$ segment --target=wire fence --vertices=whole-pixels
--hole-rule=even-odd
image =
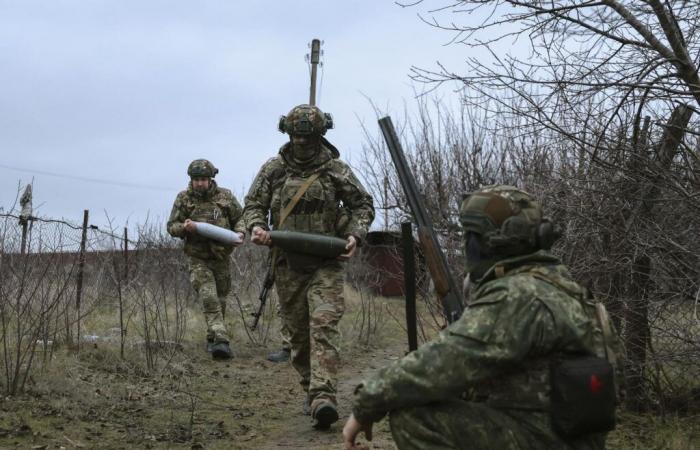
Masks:
[[[78,351],[94,344],[96,339],[118,347],[122,359],[131,354],[149,374],[163,369],[187,341],[203,339],[205,327],[199,314],[191,314],[191,308],[199,309],[189,279],[188,262],[179,241],[166,234],[163,226],[138,226],[134,237],[129,237],[127,228],[120,233],[90,225],[87,210],[82,224],[60,219],[41,217],[23,217],[13,210],[0,214],[0,353],[0,390],[10,395],[23,391],[33,372],[50,364],[58,348]],[[230,305],[228,321],[240,323],[248,321],[255,297],[263,282],[266,262],[266,250],[255,246],[243,246],[232,258],[231,272],[234,282],[226,302]],[[253,333],[245,326],[235,327],[239,339],[247,339],[255,344],[264,343],[276,328],[276,294],[272,294],[264,311],[264,324]]]
[[[3,233],[0,237],[0,249],[6,253],[22,253],[22,241],[30,244],[25,249],[25,253],[68,252],[79,252],[82,240],[83,226],[66,220],[31,216],[25,219],[18,214],[8,213],[1,213],[0,218]],[[132,248],[137,247],[138,241],[130,239],[123,234],[119,235],[112,231],[101,230],[97,225],[87,224],[86,229],[86,238],[85,245],[86,251],[100,251],[111,250],[118,246],[123,248],[125,242]],[[21,225],[26,221],[26,226]]]

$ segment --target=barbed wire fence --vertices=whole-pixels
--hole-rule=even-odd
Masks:
[[[168,360],[173,355],[162,351],[164,347],[173,351],[181,347],[187,324],[186,308],[192,298],[182,256],[175,241],[152,228],[139,227],[136,239],[129,238],[127,227],[120,234],[112,229],[102,229],[89,223],[89,213],[85,210],[83,225],[68,220],[22,215],[13,210],[0,213],[0,366],[3,370],[0,386],[8,395],[23,391],[33,370],[46,368],[60,346],[80,352],[82,347],[96,345],[98,339],[119,344],[120,354],[124,359],[127,334],[130,334],[130,344],[139,346],[148,370],[156,370],[160,362]],[[100,330],[100,336],[95,335],[95,330]]]
[[[118,346],[121,359],[139,360],[147,373],[155,373],[167,366],[184,346],[200,337],[195,333],[203,326],[199,314],[191,314],[190,308],[198,309],[188,275],[187,262],[179,241],[169,236],[161,224],[142,224],[135,227],[118,229],[110,222],[104,229],[89,223],[89,212],[85,211],[82,225],[70,220],[24,215],[13,207],[9,211],[0,209],[0,387],[9,396],[23,391],[34,370],[42,370],[48,366],[59,348],[78,352],[99,345]],[[255,246],[246,246],[233,254],[232,265],[233,286],[228,302],[232,304],[227,320],[235,323],[237,338],[261,346],[274,336],[277,325],[275,292],[271,296],[263,313],[265,326],[250,332],[245,325],[255,307],[252,301],[257,295],[265,274],[266,250]]]

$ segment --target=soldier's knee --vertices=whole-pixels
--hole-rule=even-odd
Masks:
[[[335,327],[344,314],[344,305],[339,305],[328,303],[316,307],[311,315],[311,323],[315,328]]]

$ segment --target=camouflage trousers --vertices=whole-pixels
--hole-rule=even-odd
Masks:
[[[198,301],[202,306],[207,327],[206,340],[217,342],[230,342],[224,322],[224,318],[226,307],[226,299],[231,287],[231,278],[229,257],[222,260],[212,260],[189,257],[189,267],[191,284],[195,291]]]
[[[280,332],[280,336],[282,343],[282,349],[291,350],[291,340],[290,333],[287,327],[282,319],[281,308],[278,302],[277,309],[277,315],[281,322]]]
[[[338,324],[345,310],[343,291],[344,283],[344,271],[340,262],[332,261],[326,263],[311,273],[304,273],[291,270],[283,263],[277,266],[276,285],[283,324],[282,331],[288,333],[291,346],[291,361],[293,366],[301,376],[301,384],[313,399],[327,399],[335,403],[337,386],[337,372],[339,364],[339,339]]]
[[[548,414],[543,412],[527,411],[499,410],[480,403],[455,400],[392,411],[390,415],[390,426],[393,437],[399,450],[441,450],[454,449],[487,450],[495,449],[508,450],[575,450],[604,450],[604,435],[593,435],[570,442],[565,441],[552,431]]]

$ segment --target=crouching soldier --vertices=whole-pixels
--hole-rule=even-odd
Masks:
[[[204,222],[237,232],[242,241],[245,227],[241,220],[242,208],[230,190],[219,187],[213,179],[218,172],[212,163],[204,159],[197,159],[190,164],[187,172],[191,180],[187,189],[179,193],[174,203],[167,226],[168,233],[173,236],[184,239],[184,251],[188,258],[191,283],[203,308],[207,329],[206,335],[207,349],[214,359],[230,359],[233,355],[229,343],[229,336],[224,323],[227,296],[231,287],[230,256],[234,245],[226,245],[197,234],[197,222]]]
[[[607,431],[614,427],[616,398],[615,373],[618,342],[604,308],[591,300],[586,290],[572,280],[568,270],[548,251],[558,234],[550,221],[544,218],[540,204],[528,194],[511,186],[494,186],[474,192],[463,201],[460,214],[465,239],[466,271],[474,285],[469,306],[460,318],[442,331],[438,337],[397,362],[365,379],[355,390],[353,410],[343,432],[346,450],[356,448],[355,439],[361,430],[371,439],[372,425],[388,414],[392,434],[399,449],[556,449],[603,450]]]

